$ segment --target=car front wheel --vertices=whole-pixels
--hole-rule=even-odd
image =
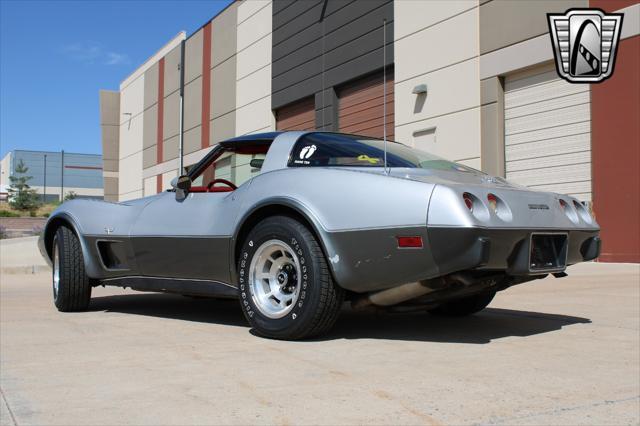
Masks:
[[[89,278],[85,272],[83,257],[80,242],[74,232],[65,226],[61,226],[57,231],[54,238],[52,250],[52,278],[54,303],[58,310],[64,312],[69,312],[86,310],[89,305],[92,286]]]
[[[257,334],[265,337],[288,340],[295,340],[317,336],[327,332],[336,321],[344,298],[344,291],[333,282],[325,257],[316,239],[306,226],[291,217],[283,216],[273,216],[262,221],[251,231],[245,240],[240,255],[238,270],[240,301],[245,316]]]

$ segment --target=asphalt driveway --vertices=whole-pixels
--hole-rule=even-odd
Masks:
[[[423,314],[378,314],[345,310],[333,332],[322,340],[302,342],[271,341],[252,336],[235,301],[195,299],[106,288],[95,289],[90,313],[59,314],[53,307],[48,275],[0,275],[0,376],[2,425],[49,424],[421,424],[639,424],[640,418],[640,265],[585,264],[569,269],[569,278],[545,280],[516,287],[499,294],[487,311],[466,319],[447,320]]]

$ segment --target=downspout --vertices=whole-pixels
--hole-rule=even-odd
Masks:
[[[179,104],[180,115],[179,120],[179,150],[178,154],[179,158],[179,163],[178,176],[181,176],[183,173],[183,163],[184,141],[183,137],[184,133],[184,79],[185,57],[185,40],[182,40],[181,42],[180,65],[179,63],[180,77]]]

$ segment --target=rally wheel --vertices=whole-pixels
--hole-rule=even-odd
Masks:
[[[287,340],[296,340],[318,336],[327,332],[334,324],[339,314],[344,297],[344,290],[334,283],[322,250],[314,236],[307,227],[295,219],[287,216],[273,216],[262,221],[252,229],[243,244],[238,264],[240,303],[245,316],[257,334],[266,337]]]

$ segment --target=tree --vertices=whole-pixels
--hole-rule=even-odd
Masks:
[[[11,183],[8,189],[9,195],[9,204],[14,208],[18,210],[33,211],[39,206],[37,191],[31,188],[28,183],[33,177],[25,175],[29,170],[21,158],[14,170],[15,174],[9,177]]]
[[[73,191],[68,191],[64,198],[64,201],[72,200],[76,198],[77,198],[77,194]]]

